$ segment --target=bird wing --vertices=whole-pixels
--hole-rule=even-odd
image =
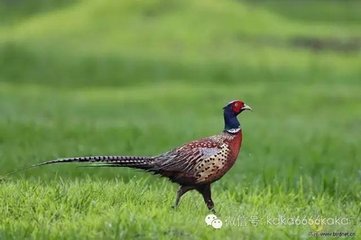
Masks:
[[[158,170],[174,172],[181,172],[188,175],[194,175],[196,171],[196,167],[198,163],[213,156],[217,154],[221,151],[221,143],[208,138],[207,140],[199,141],[190,143],[183,146],[170,151],[159,156],[155,158],[154,166],[154,170]]]

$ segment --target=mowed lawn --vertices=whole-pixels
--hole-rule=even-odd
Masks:
[[[22,12],[7,17],[0,27],[0,239],[288,239],[309,239],[317,234],[339,232],[354,234],[353,240],[361,238],[361,147],[361,91],[360,46],[358,42],[360,20],[353,10],[357,4],[336,10],[341,2],[334,1],[331,5],[320,4],[312,6],[321,9],[327,5],[331,12],[326,19],[305,8],[293,18],[286,10],[294,11],[294,5],[269,4],[227,1],[223,4],[208,0],[197,3],[184,3],[155,1],[145,4],[93,1],[70,4],[28,15]],[[178,209],[172,209],[177,187],[165,179],[135,170],[123,168],[81,168],[79,164],[51,165],[10,175],[5,173],[40,162],[62,157],[92,155],[155,155],[194,139],[219,133],[223,128],[222,107],[232,99],[242,99],[255,110],[239,116],[245,134],[239,159],[229,173],[213,185],[213,198],[219,219],[223,221],[222,229],[214,229],[203,221],[209,212],[198,192],[186,193]],[[312,41],[321,42],[320,48],[314,49]],[[250,25],[244,22],[233,23],[252,18]],[[312,42],[299,45],[299,39]]]
[[[238,161],[233,169],[220,181],[214,185],[214,198],[221,220],[247,219],[245,225],[232,222],[217,231],[206,226],[203,219],[208,212],[200,195],[194,192],[185,196],[178,210],[171,209],[175,196],[176,186],[161,178],[126,169],[89,169],[72,166],[49,166],[8,177],[1,184],[1,237],[6,239],[27,237],[42,238],[122,238],[166,238],[170,235],[179,238],[211,238],[215,236],[233,238],[241,236],[251,239],[274,236],[294,238],[305,238],[310,231],[314,231],[311,226],[274,226],[268,224],[267,219],[286,215],[291,218],[344,217],[352,220],[351,224],[326,226],[324,230],[360,231],[357,221],[360,213],[359,116],[360,87],[341,84],[304,86],[284,83],[279,85],[255,84],[238,85],[233,87],[215,86],[195,88],[176,85],[152,86],[142,88],[59,90],[28,86],[1,85],[1,168],[3,173],[19,167],[58,157],[100,154],[116,154],[143,155],[156,154],[195,138],[215,134],[222,130],[223,123],[221,106],[228,98],[241,97],[254,108],[254,112],[246,112],[240,116],[244,129],[244,144]],[[256,227],[249,221],[256,218],[260,221]]]

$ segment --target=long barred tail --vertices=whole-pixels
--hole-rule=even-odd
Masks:
[[[79,162],[80,163],[91,163],[94,167],[98,166],[121,167],[127,167],[143,169],[148,169],[153,167],[152,162],[153,164],[154,157],[138,156],[88,156],[84,157],[77,157],[65,158],[48,161],[38,164],[33,165],[30,167],[37,167],[50,164],[67,163]]]

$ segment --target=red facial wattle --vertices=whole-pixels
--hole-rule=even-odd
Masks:
[[[237,101],[233,103],[232,107],[232,111],[237,114],[240,112],[244,104],[238,101]]]

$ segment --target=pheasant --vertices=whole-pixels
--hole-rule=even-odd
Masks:
[[[243,110],[253,110],[241,100],[235,100],[228,103],[223,109],[225,127],[222,133],[212,136],[193,141],[156,156],[92,156],[65,158],[44,162],[30,167],[36,167],[51,164],[76,162],[87,163],[91,163],[96,166],[117,167],[127,167],[140,169],[169,178],[171,181],[180,185],[179,189],[177,192],[174,208],[178,206],[181,198],[185,193],[191,190],[197,190],[203,197],[208,209],[214,212],[214,204],[211,195],[211,184],[225,175],[234,164],[238,156],[242,141],[242,129],[237,117]]]

